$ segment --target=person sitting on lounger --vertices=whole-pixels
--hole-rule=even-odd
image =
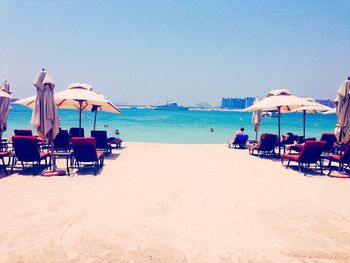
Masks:
[[[124,141],[120,138],[119,137],[119,133],[120,135],[119,130],[115,130],[115,132],[116,136],[118,136],[118,137],[113,137],[108,138],[108,143],[112,144],[116,144],[115,145],[116,148],[120,148],[121,147],[121,143]]]
[[[296,139],[297,136],[290,132],[288,132],[287,135],[281,135],[281,139],[280,140],[281,144],[293,144]]]
[[[237,135],[243,135],[244,133],[244,127],[243,127],[238,130],[236,132],[233,138],[227,142],[228,147],[230,147],[233,143],[235,140]]]

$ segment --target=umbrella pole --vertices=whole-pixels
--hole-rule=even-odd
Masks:
[[[97,109],[95,110],[94,123],[94,132],[96,129],[96,125],[97,113]]]
[[[79,100],[79,138],[81,135],[81,126],[82,112],[82,102],[83,101]]]
[[[0,151],[2,151],[2,131],[0,131]]]
[[[281,127],[280,126],[281,110],[280,111],[281,107],[278,107],[278,142],[279,148],[278,146],[279,152],[279,157],[281,154],[280,139],[280,131]]]
[[[306,110],[304,110],[303,113],[303,136],[305,141],[305,135],[306,137],[305,133],[306,119]]]
[[[258,131],[254,132],[256,133],[256,140],[257,142],[258,135]]]
[[[56,171],[56,159],[54,153],[54,145],[52,133],[52,131],[51,129],[49,141],[51,150],[51,154],[52,166],[52,171]]]

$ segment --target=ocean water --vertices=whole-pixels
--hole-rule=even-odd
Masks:
[[[251,122],[252,118],[252,113],[247,113],[227,111],[163,111],[148,109],[126,109],[122,109],[123,115],[118,115],[102,112],[98,112],[96,130],[107,130],[110,137],[115,136],[114,132],[117,128],[120,133],[119,137],[126,141],[141,142],[201,144],[212,143],[217,144],[226,143],[240,127],[244,127],[250,139],[255,139],[255,134],[253,126]],[[319,138],[323,132],[333,132],[337,118],[335,114],[326,115],[320,114],[307,114],[306,119],[306,137],[314,137]],[[8,124],[8,131],[5,132],[4,137],[8,137],[12,135],[14,129],[31,129],[35,132],[30,123],[31,113],[31,109],[20,105],[13,105],[9,115]],[[303,118],[302,113],[288,113],[282,114],[281,121],[281,135],[291,131],[295,134],[302,135],[303,129]],[[62,128],[67,129],[71,127],[78,127],[79,121],[79,112],[75,110],[59,110],[60,124]],[[277,134],[277,117],[264,117],[261,126],[259,133],[269,132]],[[94,113],[90,112],[83,112],[82,117],[82,125],[85,130],[85,135],[88,135],[93,128]],[[214,132],[210,132],[210,128],[214,128]]]

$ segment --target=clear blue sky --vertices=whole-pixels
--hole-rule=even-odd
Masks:
[[[334,98],[338,86],[350,73],[350,0],[328,1],[321,0],[307,1],[236,1],[232,0],[202,1],[179,0],[175,1],[28,1],[0,0],[1,13],[0,20],[0,81],[8,80],[12,85],[14,96],[21,98],[35,94],[31,81],[43,66],[52,74],[57,83],[57,90],[65,89],[71,82],[85,82],[93,85],[95,90],[109,97],[112,101],[139,104],[160,104],[172,99],[186,106],[205,101],[218,106],[222,97],[264,96],[270,89],[287,88],[294,94],[319,98]]]

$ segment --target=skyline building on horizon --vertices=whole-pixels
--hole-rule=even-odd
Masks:
[[[221,106],[222,108],[235,109],[243,109],[248,107],[252,105],[255,99],[254,97],[238,98],[227,98],[223,97],[221,102]]]

